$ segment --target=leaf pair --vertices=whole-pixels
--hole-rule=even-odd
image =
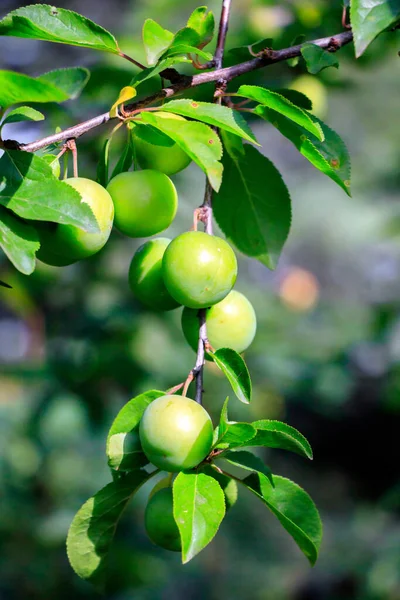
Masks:
[[[144,24],[142,36],[146,54],[147,61],[150,66],[156,65],[159,59],[165,59],[173,55],[186,54],[195,54],[206,60],[211,60],[212,55],[201,50],[204,47],[210,42],[213,36],[215,23],[213,13],[207,10],[207,7],[203,6],[195,9],[189,18],[186,26],[175,34],[163,28],[157,23],[151,19],[147,19]]]
[[[213,201],[214,214],[218,224],[228,239],[242,252],[248,256],[257,259],[271,269],[275,269],[281,252],[290,230],[291,220],[291,202],[289,193],[279,172],[269,159],[252,146],[245,145],[224,131],[222,136],[226,151],[223,158],[224,174],[223,182]],[[292,102],[289,98],[304,104],[304,97],[296,95],[278,93],[260,87],[244,85],[239,88],[237,95],[259,103],[253,112],[270,122],[295,145],[298,150],[317,168],[337,183],[349,194],[350,176],[350,162],[347,150],[339,136],[314,116]],[[232,196],[236,198],[235,204],[231,202]]]
[[[244,423],[232,422],[228,420],[228,407],[229,397],[225,401],[221,412],[219,424],[215,431],[213,448],[223,450],[222,456],[225,456],[225,451],[228,450],[249,447],[261,447],[282,449],[294,452],[308,459],[312,460],[313,456],[311,447],[308,441],[299,431],[285,423],[275,420],[258,420],[251,423]]]

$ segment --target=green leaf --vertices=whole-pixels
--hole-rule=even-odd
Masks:
[[[11,12],[0,21],[0,35],[36,39],[95,49],[118,54],[119,50],[117,42],[113,35],[90,20],[75,12],[42,4],[37,4],[20,8]]]
[[[68,99],[68,95],[64,91],[49,83],[30,77],[26,75],[9,71],[0,70],[0,106],[4,108],[16,104],[30,102],[38,102],[42,103],[51,102],[62,102]]]
[[[170,68],[176,64],[185,63],[191,63],[190,59],[184,56],[171,56],[171,57],[163,59],[159,62],[157,66],[148,68],[143,70],[133,77],[130,83],[131,86],[136,87],[140,84],[149,79],[161,73],[165,70]]]
[[[252,131],[243,117],[237,112],[228,107],[206,102],[199,102],[188,99],[172,100],[159,108],[164,112],[169,112],[191,118],[218,127],[243,138],[249,141],[257,144],[257,141]]]
[[[173,48],[174,46],[187,45],[198,48],[201,42],[199,33],[191,27],[186,26],[178,31],[174,36],[174,38],[171,44],[170,48]]]
[[[258,259],[269,268],[274,269],[277,264],[279,256],[289,232],[291,220],[291,209],[289,193],[276,167],[254,147],[246,144],[245,149],[245,155],[234,160],[226,152],[223,159],[224,171],[224,177],[219,193],[214,195],[213,204],[214,214],[218,224],[228,239],[242,252],[247,255]]]
[[[90,77],[90,73],[88,69],[81,67],[72,67],[70,68],[64,68],[51,71],[44,74],[37,78],[39,81],[49,83],[53,85],[64,92],[69,99],[75,99],[79,96],[86,85]]]
[[[228,428],[229,421],[228,420],[228,408],[229,398],[228,396],[225,400],[221,410],[220,419],[218,427],[218,435],[220,436],[225,434]]]
[[[184,564],[188,562],[209,544],[216,534],[225,514],[225,504],[224,493],[215,478],[203,473],[180,472],[173,483],[173,505],[174,517],[179,529],[182,543],[182,560]]]
[[[319,120],[318,121],[324,133],[325,138],[324,142],[309,138],[308,132],[276,112],[266,108],[258,111],[259,116],[268,120],[286,137],[290,140],[304,157],[311,162],[311,164],[338,184],[349,196],[351,196],[350,185],[351,167],[349,154],[345,144],[338,134],[328,127],[326,124]]]
[[[197,32],[200,40],[200,48],[204,47],[212,40],[214,33],[215,21],[214,16],[212,12],[208,10],[206,6],[202,6],[195,9],[190,16],[186,25]]]
[[[400,17],[400,0],[352,0],[350,4],[350,16],[356,53],[356,57],[359,58],[376,36],[387,28],[396,23]]]
[[[138,437],[138,429],[141,418],[148,405],[154,400],[164,395],[163,391],[151,390],[132,399],[120,410],[109,431],[106,444],[106,451],[108,458],[108,463],[110,467],[124,471],[143,466],[149,462],[142,451]]]
[[[0,204],[6,206],[21,218],[75,225],[90,232],[98,232],[99,228],[95,216],[87,203],[82,202],[80,194],[71,186],[59,180],[54,176],[51,168],[45,160],[26,151],[5,151],[0,160]]]
[[[236,481],[230,477],[220,472],[214,467],[209,464],[200,466],[201,471],[214,478],[219,484],[224,493],[225,498],[225,502],[226,512],[236,503],[238,495],[238,487]]]
[[[132,165],[134,160],[134,151],[132,139],[132,133],[128,128],[127,135],[128,133],[128,138],[124,146],[124,149],[119,159],[112,172],[111,179],[120,173],[128,171]]]
[[[306,62],[307,70],[312,74],[317,74],[322,70],[329,67],[334,67],[339,68],[339,62],[335,54],[324,49],[315,44],[310,43],[302,44],[301,53]]]
[[[224,151],[228,153],[231,158],[235,160],[240,160],[245,154],[245,148],[242,140],[236,135],[230,133],[222,129],[220,133],[223,143]]]
[[[285,88],[275,90],[275,91],[286,98],[294,104],[304,109],[308,110],[312,110],[312,101],[303,93],[293,89]]]
[[[40,112],[30,107],[26,106],[21,106],[10,111],[5,118],[1,124],[1,126],[12,123],[26,121],[41,121],[45,119],[44,115]]]
[[[193,54],[201,58],[207,62],[213,59],[213,55],[210,53],[202,50],[193,46],[186,44],[179,44],[171,46],[163,55],[163,58],[176,55],[189,55]]]
[[[317,120],[306,112],[291,102],[286,98],[275,92],[257,86],[243,85],[238,90],[237,95],[245,97],[260,103],[260,104],[276,111],[301,126],[314,135],[320,140],[324,141],[324,134]],[[253,111],[257,114],[260,107],[256,107]]]
[[[108,484],[82,506],[75,516],[69,530],[67,540],[67,552],[70,564],[78,576],[98,584],[104,582],[106,561],[111,546],[117,524],[128,502],[133,495],[152,475],[141,470],[137,470]]]
[[[109,153],[112,136],[106,139],[103,145],[97,166],[96,179],[97,182],[104,187],[106,187],[109,181]]]
[[[264,474],[269,480],[272,486],[274,487],[274,483],[272,473],[268,466],[257,456],[252,453],[244,450],[234,451],[228,451],[221,455],[221,458],[236,466],[243,468],[243,469]]]
[[[228,348],[223,348],[218,350],[214,353],[210,352],[208,353],[212,358],[215,363],[225,375],[230,383],[235,394],[240,401],[248,404],[251,399],[251,393],[252,389],[250,375],[244,360],[236,351]]]
[[[222,164],[219,162],[222,156],[222,144],[217,134],[208,126],[202,123],[190,121],[171,119],[163,117],[158,117],[155,113],[144,112],[140,114],[143,121],[152,125],[173,139],[200,167],[206,174],[214,190],[218,191],[222,180]]]
[[[230,448],[241,447],[247,445],[247,442],[253,438],[256,434],[256,430],[250,423],[240,423],[228,421],[228,406],[229,398],[226,398],[221,411],[220,421],[215,433],[215,442],[214,447],[223,449]]]
[[[318,510],[309,495],[299,486],[288,479],[274,475],[275,486],[273,489],[267,478],[261,473],[253,473],[241,482],[260,499],[264,502],[295,541],[312,565],[316,562],[322,537],[322,526]]]
[[[149,65],[153,65],[157,63],[157,61],[165,50],[170,46],[174,37],[173,33],[163,28],[157,23],[151,19],[146,19],[143,26],[142,35],[146,56],[147,62]]]
[[[35,254],[40,246],[38,235],[34,227],[21,221],[10,211],[0,206],[0,246],[13,264],[19,271],[27,275],[31,274],[35,268]]]
[[[283,422],[272,420],[259,420],[252,423],[253,427],[257,430],[255,437],[249,442],[248,446],[261,446],[273,448],[278,448],[291,451],[312,460],[313,456],[312,448],[307,440],[299,431]]]

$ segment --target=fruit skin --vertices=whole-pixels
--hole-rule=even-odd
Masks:
[[[155,492],[149,499],[145,512],[145,529],[150,539],[157,545],[165,549],[173,551],[181,551],[181,541],[178,527],[174,519],[173,512],[173,496],[171,486]]]
[[[253,306],[245,296],[239,292],[233,290],[220,302],[214,305],[206,310],[207,337],[212,347],[216,350],[223,348],[230,348],[240,353],[247,349],[253,340],[256,332],[256,315]],[[182,326],[183,332],[187,341],[192,348],[197,351],[199,331],[198,311],[185,307],[182,313]]]
[[[211,418],[203,407],[193,400],[177,395],[165,395],[153,401],[146,409],[140,422],[139,433],[143,450],[150,462],[160,469],[170,472],[176,472],[196,466],[207,456],[212,446],[213,434],[213,428]]]
[[[191,159],[172,139],[162,132],[149,125],[137,125],[133,131],[133,139],[137,161],[142,169],[155,169],[167,175],[172,175],[181,171],[187,167],[190,163]],[[169,113],[157,112],[155,116],[165,118],[171,118],[179,120],[186,120],[182,117]]]
[[[176,301],[191,308],[205,308],[220,302],[231,290],[236,280],[237,274],[237,262],[234,252],[227,242],[221,238],[196,231],[192,231],[181,234],[171,242],[165,252],[163,260],[163,275],[166,288]]]
[[[166,311],[177,308],[179,305],[170,295],[165,286],[162,274],[162,260],[165,250],[171,241],[169,238],[159,238],[151,240],[140,246],[134,255],[130,265],[129,274],[129,284],[136,297],[144,304],[149,306],[155,310]]]
[[[111,180],[106,189],[113,199],[115,210],[115,226],[124,234],[133,238],[150,236],[161,232],[171,224],[176,214],[178,203],[177,193],[174,184],[164,173],[151,169],[146,170],[120,173]]]
[[[111,232],[114,214],[114,208],[111,197],[105,188],[90,179],[73,177],[65,180],[66,183],[76,189],[82,196],[82,202],[86,202],[92,210],[101,232],[95,233],[89,233],[78,227],[72,225],[48,223],[37,224],[37,230],[39,234],[41,246],[36,256],[45,263],[56,266],[64,266],[97,253],[106,243]]]

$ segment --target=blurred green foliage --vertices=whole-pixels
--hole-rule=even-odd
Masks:
[[[289,85],[314,95],[318,113],[347,142],[352,158],[353,198],[348,198],[335,184],[315,171],[279,133],[265,123],[251,123],[266,155],[279,167],[292,194],[294,213],[292,233],[275,273],[248,259],[240,258],[238,286],[254,302],[259,322],[257,337],[245,356],[254,382],[254,401],[250,407],[231,401],[231,419],[281,418],[302,431],[313,445],[315,460],[309,464],[298,456],[271,450],[266,457],[273,472],[292,477],[312,495],[322,513],[325,531],[319,562],[313,570],[272,516],[248,494],[242,494],[210,547],[184,568],[177,557],[153,546],[144,534],[143,515],[149,489],[144,488],[127,511],[117,534],[110,567],[110,600],[152,599],[347,600],[396,600],[400,595],[398,430],[400,423],[400,297],[399,140],[398,98],[400,83],[396,76],[396,34],[382,34],[356,64],[351,46],[338,53],[340,69],[327,69],[314,77],[307,75],[303,59],[293,68],[284,63],[242,77],[230,85],[261,84],[276,89]],[[105,456],[106,433],[120,407],[131,397],[147,389],[166,389],[184,380],[195,359],[180,330],[180,310],[160,315],[139,306],[128,287],[128,267],[138,243],[115,232],[105,249],[97,256],[63,269],[40,266],[31,278],[24,277],[0,262],[0,275],[13,289],[0,288],[0,475],[1,486],[0,539],[3,560],[0,566],[0,598],[5,600],[95,598],[99,595],[74,575],[67,562],[64,543],[70,521],[82,502],[110,479]],[[34,75],[62,66],[86,65],[93,75],[81,99],[61,106],[45,105],[46,122],[6,125],[6,136],[30,141],[59,126],[64,127],[108,109],[132,76],[132,64],[99,53],[10,38],[0,38],[0,66]],[[227,48],[245,45],[272,36],[274,49],[288,46],[301,33],[309,40],[341,31],[341,2],[297,0],[283,2],[238,0],[234,3]],[[178,28],[197,3],[165,0],[63,2],[63,7],[78,10],[118,35],[125,51],[143,61],[139,30],[148,16],[172,30]],[[204,176],[194,165],[174,178],[180,198],[179,215],[166,234],[171,237],[191,227],[192,211],[202,200]],[[216,419],[230,386],[213,364],[206,365],[204,405]],[[107,128],[79,140],[80,174],[93,178]],[[116,162],[125,139],[116,137],[111,154]],[[209,100],[211,88],[193,90],[195,96]],[[1,7],[4,13],[22,4],[6,0]],[[151,92],[154,82],[145,83],[143,94]],[[218,1],[209,4],[218,13]]]

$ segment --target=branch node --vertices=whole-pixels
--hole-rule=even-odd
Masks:
[[[2,141],[2,147],[7,150],[21,150],[21,145],[18,141],[10,139],[8,139]]]

